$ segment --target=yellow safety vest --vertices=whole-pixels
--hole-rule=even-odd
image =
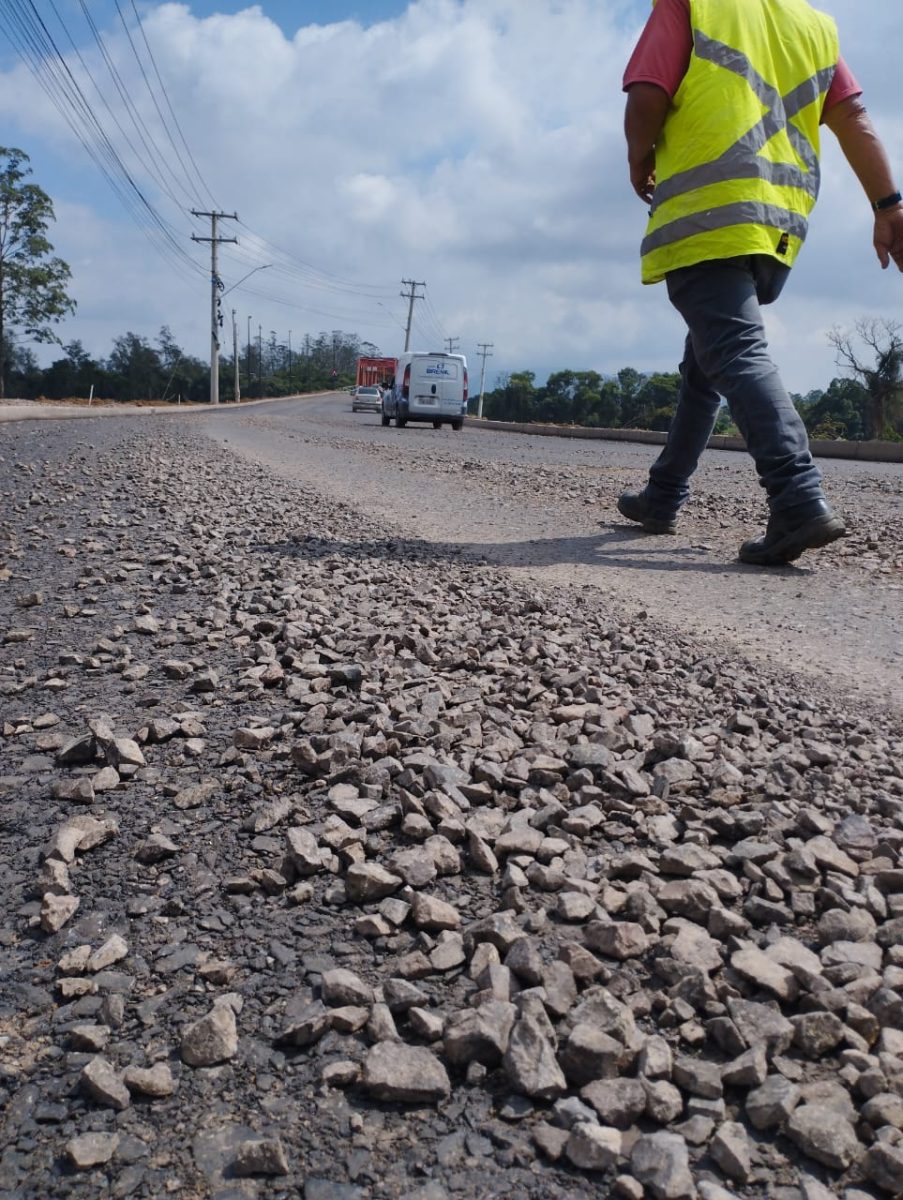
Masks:
[[[819,121],[840,53],[835,22],[802,0],[689,0],[694,43],[689,68],[672,102],[656,151],[656,185],[649,223],[642,247],[642,282],[657,283],[671,270],[709,260],[764,253],[792,266],[803,243],[820,186]]]

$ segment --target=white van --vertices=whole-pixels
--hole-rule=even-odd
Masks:
[[[394,416],[397,428],[402,428],[410,421],[431,422],[436,430],[444,424],[450,424],[453,430],[461,430],[467,410],[468,394],[468,377],[466,361],[464,355],[435,352],[404,352],[398,359],[395,376],[391,386],[384,392],[382,404],[382,425],[387,427]]]

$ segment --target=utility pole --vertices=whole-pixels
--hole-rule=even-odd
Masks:
[[[444,339],[447,345],[449,354],[457,352],[458,348],[457,343],[460,343],[460,337],[449,337]]]
[[[289,381],[290,393],[293,387],[292,366],[292,330],[289,330],[288,335],[288,355],[289,377]]]
[[[490,352],[495,344],[489,343],[478,343],[478,349],[482,359],[480,387],[477,416],[482,419],[483,411],[483,399],[486,358],[493,356]]]
[[[233,400],[237,405],[240,401],[239,355],[239,349],[237,339],[237,328],[236,311],[233,307],[232,312],[233,354]]]
[[[247,365],[248,391],[249,397],[252,393],[252,382],[251,335],[251,324],[252,318],[249,314],[247,318]]]
[[[223,219],[238,220],[237,214],[232,214],[192,210],[192,215],[199,217],[208,217],[211,221],[211,236],[207,238],[192,234],[192,240],[201,243],[206,242],[211,245],[211,356],[210,403],[214,405],[219,404],[219,330],[222,320],[219,310],[219,293],[224,286],[218,275],[218,245],[225,243],[237,243],[237,238],[229,238],[219,237],[217,233],[217,221]]]
[[[262,350],[262,324],[259,323],[258,330],[258,383],[259,395],[262,396],[263,363]]]
[[[406,353],[410,347],[410,340],[413,315],[414,300],[423,299],[423,295],[417,295],[417,288],[426,286],[425,282],[402,279],[402,285],[410,288],[410,292],[403,292],[399,294],[409,301],[409,306],[404,349]]]

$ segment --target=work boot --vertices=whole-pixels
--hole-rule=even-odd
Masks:
[[[846,528],[842,519],[835,514],[825,500],[820,500],[771,513],[764,536],[743,542],[739,550],[739,560],[746,563],[763,566],[785,565],[798,559],[805,550],[822,547],[845,535]]]
[[[617,510],[626,518],[639,524],[647,532],[653,534],[675,534],[677,514],[662,508],[655,507],[649,500],[644,492],[637,493],[623,492],[617,500]]]

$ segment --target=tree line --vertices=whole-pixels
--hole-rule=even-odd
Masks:
[[[483,413],[488,418],[508,421],[579,425],[600,428],[631,428],[667,432],[675,409],[680,381],[679,372],[642,373],[627,366],[612,377],[590,370],[561,370],[550,375],[544,385],[537,384],[535,372],[527,370],[500,375],[495,389],[484,394]],[[827,387],[791,396],[812,438],[859,440],[903,440],[903,326],[888,319],[859,320],[853,331],[834,330],[828,337],[837,354],[837,364],[848,373],[834,378]],[[714,432],[734,435],[738,432],[725,405],[719,415]]]
[[[65,344],[60,357],[42,369],[30,348],[8,342],[5,351],[7,394],[27,399],[69,399],[90,397],[121,402],[152,400],[159,402],[203,402],[209,399],[210,365],[181,348],[167,325],[162,327],[154,341],[131,331],[114,338],[109,356],[93,358],[78,340]],[[354,382],[358,356],[381,354],[377,347],[341,330],[305,336],[298,349],[292,349],[272,333],[269,338],[253,338],[239,350],[239,391],[243,398],[269,397],[346,387]],[[220,358],[220,397],[226,402],[234,397],[234,355]]]

